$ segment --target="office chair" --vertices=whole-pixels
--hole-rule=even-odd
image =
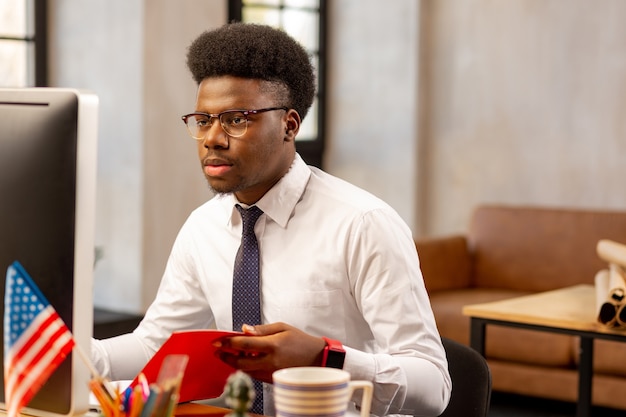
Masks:
[[[452,392],[450,401],[447,407],[440,417],[486,417],[489,409],[491,390],[491,374],[485,358],[470,347],[446,338],[441,338],[446,352],[452,384]]]

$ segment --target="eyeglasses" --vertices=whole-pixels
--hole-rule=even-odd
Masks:
[[[212,127],[214,119],[218,119],[225,133],[232,137],[241,137],[247,132],[248,116],[265,112],[279,110],[288,110],[288,107],[272,107],[263,109],[251,110],[229,110],[216,114],[212,114],[200,112],[192,113],[182,116],[182,120],[186,125],[190,136],[197,140],[204,140],[210,128]]]

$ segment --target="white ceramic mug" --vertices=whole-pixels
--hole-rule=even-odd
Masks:
[[[350,374],[346,371],[340,369],[319,367],[295,367],[278,370],[273,373],[274,393],[275,408],[277,417],[309,417],[313,416],[320,417],[328,416],[338,417],[344,415],[353,392],[357,389],[363,389],[363,395],[361,405],[361,417],[368,417],[371,406],[373,387],[371,381],[350,381]]]

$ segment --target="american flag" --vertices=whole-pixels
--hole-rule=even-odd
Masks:
[[[4,322],[4,365],[5,399],[8,417],[18,417],[20,411],[33,397],[48,378],[71,351],[75,343],[71,333],[57,313],[43,295],[21,264],[16,261],[8,268],[6,278]]]

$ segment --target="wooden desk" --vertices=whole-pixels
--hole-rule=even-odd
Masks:
[[[191,403],[184,403],[186,404],[181,404],[176,407],[174,414],[175,417],[197,416],[205,416],[218,417],[223,416],[230,412],[231,410],[224,408],[208,405],[199,404]]]
[[[204,416],[211,417],[221,417],[227,414],[232,411],[230,409],[209,405],[200,404],[192,403],[185,403],[177,406],[174,412],[174,417],[200,417]],[[251,413],[247,413],[253,417],[263,417],[263,416]]]
[[[578,285],[570,287],[494,302],[464,306],[463,314],[471,318],[470,343],[472,347],[484,356],[485,350],[485,337],[487,324],[531,329],[572,335],[580,337],[579,383],[577,409],[577,417],[590,417],[593,368],[593,339],[605,339],[626,342],[626,332],[608,329],[599,324],[596,319],[595,288],[591,285]]]

